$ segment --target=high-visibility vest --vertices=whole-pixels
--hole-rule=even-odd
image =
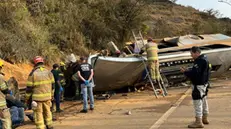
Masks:
[[[1,89],[0,94],[0,109],[2,109],[6,107],[6,103],[5,96],[1,91],[6,90],[8,88],[2,74],[0,74],[0,91]]]
[[[32,89],[26,91],[26,97],[27,101],[32,95],[32,100],[37,101],[42,101],[51,100],[52,94],[52,84],[55,83],[53,75],[50,71],[44,68],[44,66],[39,66],[32,70],[32,71],[29,76],[27,82],[27,89]]]
[[[63,86],[67,84],[66,83],[65,77],[63,72],[59,71],[60,84]]]
[[[156,43],[147,43],[145,46],[147,53],[147,57],[148,61],[151,61],[158,60],[158,47]]]

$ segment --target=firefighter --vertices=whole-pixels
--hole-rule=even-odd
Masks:
[[[161,85],[163,85],[163,83],[160,73],[159,68],[158,53],[158,48],[157,44],[153,42],[152,38],[148,38],[147,42],[148,42],[145,46],[141,48],[141,50],[139,54],[141,54],[145,51],[147,51],[148,66],[149,66],[150,73],[152,80],[160,86]]]
[[[3,67],[3,63],[4,62],[0,61],[0,91],[1,89],[0,94],[0,119],[2,123],[2,129],[11,129],[12,127],[11,116],[9,110],[9,108],[7,108],[6,104],[5,95],[3,94],[9,94],[9,91],[5,81],[4,80],[3,76],[5,75],[1,72]]]
[[[201,51],[199,47],[192,47],[190,53],[191,51],[191,55],[194,60],[194,63],[192,69],[189,69],[181,68],[181,70],[191,81],[193,85],[192,86],[192,96],[195,113],[195,122],[189,125],[188,124],[188,128],[203,128],[204,126],[204,124],[209,124],[209,122],[207,118],[209,112],[208,109],[207,95],[208,91],[208,84],[210,73],[209,63],[206,55],[201,54]]]
[[[26,95],[26,99],[27,105],[29,101],[30,103],[30,98],[32,99],[32,103],[31,104],[33,108],[34,112],[34,119],[37,129],[45,129],[45,128],[49,129],[53,129],[52,120],[51,105],[52,105],[51,101],[53,94],[54,80],[53,74],[48,70],[44,67],[44,61],[42,57],[38,56],[37,55],[34,59],[34,64],[35,64],[34,68],[29,75],[27,82]],[[45,125],[44,123],[45,121]]]
[[[60,71],[59,75],[60,79],[60,83],[61,85],[63,90],[61,92],[61,96],[60,101],[63,101],[64,99],[64,92],[66,91],[64,91],[66,84],[65,75],[64,74],[66,70],[66,67],[64,62],[60,62],[60,67],[59,71]]]

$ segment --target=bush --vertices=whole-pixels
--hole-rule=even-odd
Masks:
[[[42,29],[43,27],[36,24],[36,20],[35,22],[30,16],[30,14],[27,9],[25,3],[19,1],[15,1],[11,0],[10,1],[6,1],[1,3],[0,8],[0,18],[1,23],[0,30],[0,54],[1,58],[7,60],[12,63],[23,62],[27,61],[31,59],[35,56],[40,55],[47,58],[48,59],[48,63],[50,63],[56,60],[59,56],[59,51],[56,46],[52,45],[48,42],[49,33],[46,29]]]
[[[230,19],[216,19],[221,14],[215,10],[210,9],[205,12],[200,12],[190,7],[185,7],[175,4],[175,0],[91,0],[28,0],[24,1],[18,0],[2,0],[0,4],[0,57],[13,63],[18,62],[24,62],[29,60],[38,55],[44,56],[48,63],[54,62],[66,54],[74,53],[78,55],[87,55],[94,50],[98,50],[106,46],[109,41],[114,41],[119,48],[123,47],[125,42],[133,39],[132,36],[131,31],[141,30],[144,35],[144,37],[149,36],[156,38],[189,34],[218,33],[231,34],[230,29],[231,31]]]

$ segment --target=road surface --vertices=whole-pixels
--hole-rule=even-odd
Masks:
[[[128,96],[123,96],[120,94],[115,95],[110,99],[105,101],[101,100],[96,101],[95,110],[88,113],[84,114],[79,113],[82,107],[81,102],[66,102],[61,106],[65,109],[64,113],[56,114],[59,120],[54,122],[55,129],[77,129],[75,128],[84,129],[149,129],[153,129],[158,127],[160,129],[176,129],[187,128],[187,125],[194,120],[194,115],[193,111],[191,98],[190,94],[184,95],[184,94],[190,87],[183,87],[179,88],[168,89],[170,95],[164,98],[160,96],[159,100],[155,98],[152,91],[144,91],[140,93],[129,93]],[[224,79],[221,79],[212,81],[212,87],[209,92],[208,103],[209,101],[210,112],[209,119],[212,124],[204,126],[207,129],[230,129],[231,121],[231,81]],[[25,125],[18,128],[19,129],[29,129],[36,128],[34,124],[28,120],[27,120]],[[175,103],[183,96],[185,96],[179,106],[176,106]],[[131,115],[127,115],[127,111],[131,111]]]

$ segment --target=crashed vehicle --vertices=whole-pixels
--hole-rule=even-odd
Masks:
[[[158,43],[159,53],[160,71],[164,81],[169,84],[181,82],[185,80],[185,76],[180,72],[180,67],[185,67],[189,68],[192,66],[193,60],[190,54],[190,48],[193,46],[199,46],[202,50],[202,54],[206,54],[210,63],[212,66],[212,77],[218,76],[230,70],[231,66],[231,37],[221,34],[213,34],[211,35],[199,35],[201,36],[191,35],[182,36],[171,38],[166,38],[162,40]],[[135,84],[142,74],[145,68],[144,67],[143,60],[147,60],[144,54],[142,58],[133,56],[125,57],[107,57],[95,55],[89,56],[88,63],[92,64],[94,68],[95,73],[94,82],[96,86],[94,89],[96,91],[103,91],[114,90],[122,88],[127,86],[131,86]]]

